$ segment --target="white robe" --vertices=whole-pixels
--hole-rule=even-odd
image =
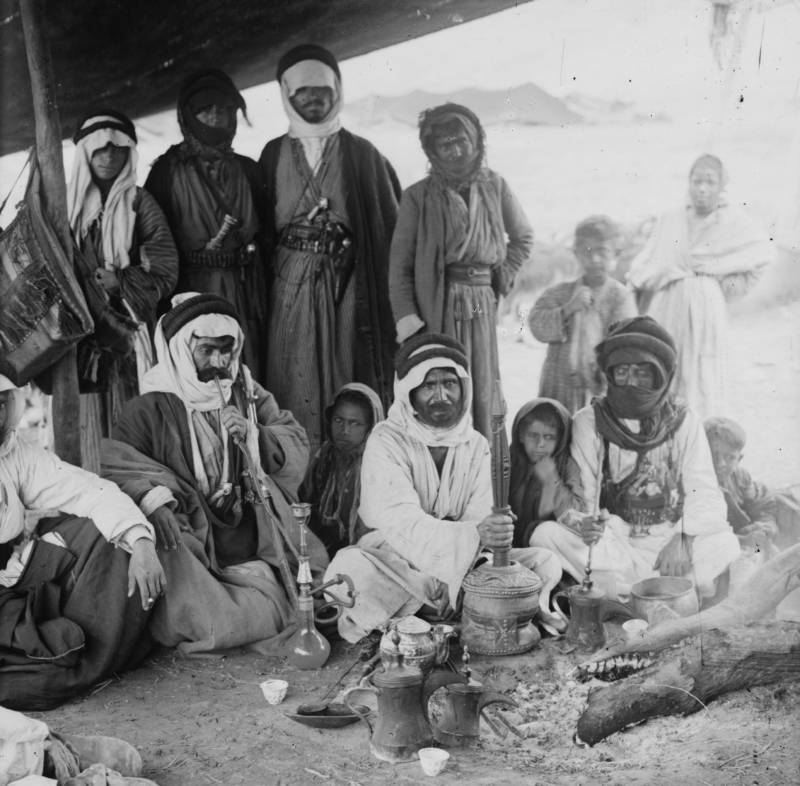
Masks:
[[[717,481],[707,440],[701,422],[695,413],[688,410],[681,425],[669,439],[646,454],[652,465],[661,466],[669,462],[676,470],[684,491],[683,516],[680,522],[662,522],[651,527],[649,536],[631,539],[629,525],[617,516],[612,516],[603,535],[592,548],[592,569],[604,576],[606,588],[615,584],[617,594],[626,595],[632,584],[659,573],[652,568],[660,551],[677,532],[693,537],[691,577],[703,596],[714,593],[714,581],[739,555],[739,543],[727,522],[727,508]],[[580,470],[583,499],[589,511],[597,510],[598,484],[603,467],[604,443],[596,429],[594,408],[590,406],[578,411],[573,421],[571,454]],[[578,580],[582,578],[589,549],[574,531],[559,523],[546,522],[535,529],[531,543],[552,550],[558,555],[565,570]],[[636,453],[610,443],[608,460],[610,479],[616,483],[631,473],[636,463]],[[625,421],[632,428],[636,421]]]
[[[358,592],[354,608],[345,610],[339,621],[339,634],[348,641],[357,641],[368,632],[382,626],[392,617],[413,613],[426,604],[442,610],[449,604],[455,609],[462,581],[480,553],[479,523],[492,512],[490,456],[487,439],[471,428],[467,439],[449,447],[440,478],[428,448],[392,422],[377,423],[367,442],[362,463],[360,517],[371,530],[355,546],[339,550],[327,570],[326,580],[341,572],[352,577]],[[560,577],[561,569],[554,556],[539,548],[511,549],[511,558],[536,571],[543,580],[542,601],[546,609],[550,592]]]

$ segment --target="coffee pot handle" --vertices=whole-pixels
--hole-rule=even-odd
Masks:
[[[613,600],[607,598],[603,600],[602,606],[601,621],[606,621],[615,617],[621,618],[625,620],[636,618],[637,615],[633,612],[629,606],[619,601]]]
[[[349,710],[360,718],[367,726],[371,737],[373,733],[373,726],[369,719],[369,712],[362,712],[350,702],[350,695],[357,692],[369,692],[374,693],[377,697],[380,691],[374,686],[369,684],[365,684],[367,681],[365,677],[362,683],[345,691],[342,696],[343,701]]]
[[[514,709],[518,708],[518,703],[512,699],[498,692],[490,691],[486,691],[481,695],[478,707],[480,713],[486,706],[493,704],[503,704],[508,707]]]

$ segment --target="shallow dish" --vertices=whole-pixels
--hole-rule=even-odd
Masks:
[[[349,707],[342,703],[330,703],[322,711],[311,713],[303,712],[303,705],[297,708],[296,713],[286,713],[287,717],[301,724],[316,728],[339,728],[357,722],[362,716],[351,711]],[[365,716],[369,715],[371,709],[364,705],[353,705]]]

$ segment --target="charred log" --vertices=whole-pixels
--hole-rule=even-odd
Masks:
[[[678,647],[662,653],[654,664],[620,682],[598,688],[590,692],[587,706],[577,723],[577,741],[592,745],[625,728],[642,723],[651,718],[677,714],[686,715],[702,710],[707,702],[725,693],[742,688],[800,678],[800,624],[788,622],[762,622],[743,627],[708,630],[685,641]]]

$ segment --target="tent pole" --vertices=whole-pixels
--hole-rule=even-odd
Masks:
[[[45,4],[43,0],[19,0],[20,13],[31,85],[35,124],[36,153],[42,179],[42,198],[49,217],[72,265],[71,243],[68,218],[60,123],[49,47],[45,33]],[[53,368],[53,392],[52,411],[55,451],[64,460],[94,471],[99,470],[99,446],[98,429],[89,422],[82,422],[75,349],[73,347]]]

